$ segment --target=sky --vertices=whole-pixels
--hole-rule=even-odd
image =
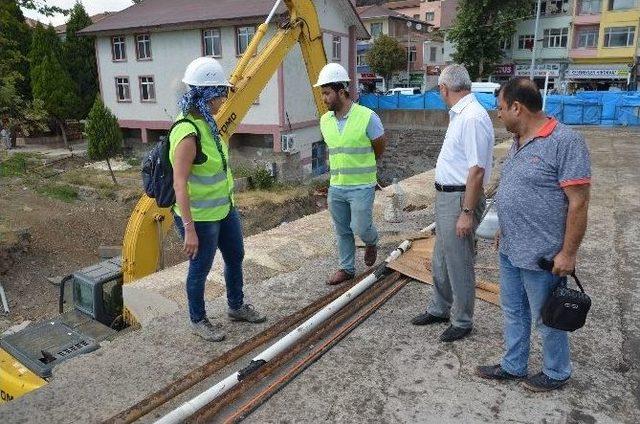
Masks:
[[[106,11],[119,11],[133,4],[132,0],[83,0],[82,3],[89,16]],[[51,23],[54,27],[63,24],[67,21],[68,17],[60,14],[49,17],[39,14],[35,11],[23,9],[23,14],[27,17],[38,20],[46,24]],[[57,6],[66,9],[71,9],[76,2],[76,0],[46,0],[46,4],[52,6]]]

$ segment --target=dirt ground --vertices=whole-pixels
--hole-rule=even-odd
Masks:
[[[117,172],[120,188],[113,188],[108,172],[83,169],[84,160],[68,161],[67,165],[55,164],[55,169],[67,168],[65,173],[48,178],[33,175],[33,169],[39,169],[39,160],[30,157],[25,175],[0,177],[0,229],[27,229],[31,240],[27,249],[19,254],[10,269],[0,276],[9,302],[10,312],[9,316],[0,314],[0,332],[26,320],[35,321],[57,314],[59,288],[47,279],[64,276],[100,260],[98,250],[100,246],[120,246],[130,214],[141,193],[136,166],[130,171]],[[277,188],[267,192],[253,191],[238,194],[237,198],[245,235],[251,235],[319,210],[323,207],[321,199],[313,195],[313,186]],[[175,231],[171,231],[166,246],[166,267],[185,260],[180,239]],[[70,187],[78,193],[78,199],[59,200],[59,191],[46,189],[52,187]]]

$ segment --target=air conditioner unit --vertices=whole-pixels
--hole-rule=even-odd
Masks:
[[[272,177],[276,177],[276,171],[277,167],[276,163],[275,163],[271,162],[273,163],[265,163],[264,166],[266,170]]]
[[[295,139],[295,135],[293,134],[283,134],[281,137],[281,149],[283,152],[290,153],[294,153],[298,152],[298,147]]]

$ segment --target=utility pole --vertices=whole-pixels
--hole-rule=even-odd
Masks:
[[[541,1],[543,0],[538,0],[537,5],[536,19],[535,21],[534,36],[532,53],[530,73],[530,78],[533,82],[534,78],[534,73],[535,61],[537,42],[538,29],[541,9]]]
[[[411,48],[411,40],[410,36],[411,32],[411,23],[408,23],[408,46],[407,71],[407,87],[411,86],[410,85],[410,68]]]

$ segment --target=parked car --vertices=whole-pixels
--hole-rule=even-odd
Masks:
[[[399,88],[394,88],[389,90],[384,94],[387,96],[392,96],[397,94],[404,95],[417,95],[421,94],[421,89],[415,87],[411,88],[401,87]]]
[[[495,94],[495,91],[500,88],[500,84],[491,82],[472,82],[472,84],[471,91],[477,93],[486,93]]]

